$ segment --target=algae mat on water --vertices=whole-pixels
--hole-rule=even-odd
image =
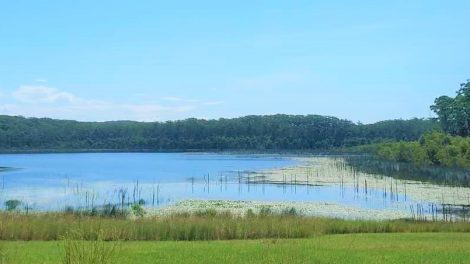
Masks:
[[[112,263],[137,263],[141,264],[152,263],[303,263],[470,263],[470,233],[440,233],[436,234],[424,233],[417,234],[405,233],[399,234],[370,234],[326,235],[311,239],[228,241],[174,242],[121,242]],[[12,242],[2,241],[0,243],[6,256],[3,263],[27,263],[44,264],[61,263],[64,252],[61,246],[61,242],[24,242],[16,241]]]

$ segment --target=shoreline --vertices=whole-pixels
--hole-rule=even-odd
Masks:
[[[312,156],[321,155],[338,155],[349,154],[336,149],[325,150],[321,149],[299,150],[285,150],[275,149],[271,150],[243,149],[244,150],[236,149],[168,149],[164,150],[154,149],[0,149],[0,154],[38,154],[61,153],[65,154],[84,153],[206,153],[229,154],[268,154],[290,155],[305,156],[314,155]],[[368,155],[366,154],[360,154],[354,153],[353,155]]]
[[[249,211],[258,215],[262,210],[266,210],[275,215],[281,215],[286,212],[295,212],[296,215],[307,217],[322,217],[335,219],[354,220],[393,220],[411,218],[411,213],[405,212],[400,210],[386,209],[379,209],[361,208],[343,205],[331,202],[295,201],[255,201],[233,200],[205,200],[190,199],[177,202],[175,204],[156,209],[152,208],[147,210],[149,217],[156,216],[169,216],[175,214],[180,214],[187,213],[192,214],[209,210],[214,210],[219,213],[229,212],[231,214],[241,217],[246,216]]]

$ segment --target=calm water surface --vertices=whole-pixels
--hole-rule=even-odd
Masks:
[[[37,210],[59,210],[66,206],[87,207],[94,205],[101,205],[109,202],[118,203],[120,193],[125,192],[128,201],[143,199],[147,205],[161,206],[184,199],[212,199],[274,201],[316,201],[333,202],[357,207],[378,209],[389,208],[407,210],[406,197],[398,196],[392,200],[383,199],[382,190],[371,190],[367,197],[361,197],[351,188],[339,188],[339,186],[285,186],[273,184],[250,184],[243,180],[250,172],[296,165],[297,161],[293,156],[265,155],[194,154],[188,153],[86,153],[82,154],[0,154],[0,165],[14,169],[0,173],[1,178],[0,201],[17,198]]]

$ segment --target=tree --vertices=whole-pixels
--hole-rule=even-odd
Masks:
[[[356,124],[350,121],[333,117],[314,115],[279,115],[247,116],[238,118],[213,120],[193,119],[163,122],[139,122],[125,121],[103,122],[81,122],[40,118],[30,118],[6,116],[0,115],[0,151],[33,151],[101,150],[138,151],[142,150],[161,151],[190,150],[301,150],[324,149],[373,143],[383,140],[399,141],[417,140],[424,133],[436,128],[435,122],[427,119],[396,120],[384,121],[373,124]]]
[[[445,131],[453,135],[468,136],[470,135],[470,80],[467,80],[467,82],[461,84],[456,96],[454,98],[446,96],[442,96],[436,99],[434,103],[430,108],[438,115],[438,120],[444,130]]]
[[[6,210],[10,212],[13,211],[17,210],[18,208],[22,203],[21,201],[17,200],[8,200],[4,202],[6,203],[5,204]]]

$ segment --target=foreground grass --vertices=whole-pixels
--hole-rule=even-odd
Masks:
[[[163,217],[136,219],[81,216],[58,213],[36,214],[31,215],[0,213],[0,240],[59,240],[70,232],[81,231],[85,240],[94,239],[99,233],[103,240],[120,240],[129,241],[156,240],[163,241],[174,240],[178,241],[213,240],[258,239],[308,238],[326,234],[373,233],[437,232],[470,232],[470,222],[423,222],[407,220],[381,221],[344,220],[325,218],[303,217],[287,215],[275,215],[238,217],[228,214],[214,214],[210,212],[196,215],[178,215]]]
[[[172,241],[160,242],[156,241],[120,242],[112,263],[222,263],[226,264],[233,263],[470,263],[470,233],[406,233],[404,234],[364,234],[326,235],[308,239],[275,240],[223,241],[178,242]],[[51,264],[62,263],[64,253],[61,242],[55,241],[2,241],[0,244],[8,254],[4,264],[21,264],[26,263]]]

